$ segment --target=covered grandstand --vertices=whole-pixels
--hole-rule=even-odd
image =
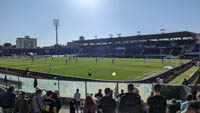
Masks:
[[[106,38],[94,39],[86,40],[82,37],[78,40],[70,42],[68,42],[67,47],[71,49],[73,52],[73,54],[79,54],[79,56],[94,56],[113,57],[155,57],[160,58],[165,57],[170,55],[183,57],[185,55],[191,56],[191,54],[194,55],[199,55],[194,53],[196,53],[200,50],[198,44],[200,39],[200,35],[196,33],[185,31],[181,32],[166,33],[158,34],[140,35],[134,36],[116,37]]]

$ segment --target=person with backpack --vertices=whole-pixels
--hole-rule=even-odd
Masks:
[[[87,96],[85,102],[84,101],[83,113],[96,113],[98,108],[96,103],[93,99],[92,96]]]
[[[167,104],[166,99],[162,96],[160,94],[161,86],[159,84],[155,84],[153,87],[153,89],[154,95],[149,97],[147,100],[147,105],[146,110],[147,108],[148,113],[167,113],[165,112],[170,110],[167,109]]]
[[[21,92],[21,94],[17,102],[15,103],[17,103],[16,106],[16,111],[14,112],[25,113],[30,113],[30,107],[28,101],[28,99],[26,99],[26,93],[25,92]]]
[[[32,99],[32,100],[31,104],[33,108],[33,112],[36,113],[42,113],[43,107],[43,103],[42,90],[40,89],[38,89],[37,88],[36,93]]]
[[[2,94],[1,101],[2,109],[3,113],[13,113],[15,111],[16,99],[16,94],[14,93],[15,87],[14,85],[10,85],[7,91],[3,96]]]
[[[128,93],[125,93],[125,95],[121,97],[119,104],[119,112],[122,113],[144,113],[144,111],[141,98],[140,95],[139,95],[135,93],[134,92],[134,86],[133,84],[129,84],[128,87]]]
[[[109,88],[105,88],[105,92],[104,90],[105,94],[105,96],[100,100],[99,109],[99,111],[102,111],[102,113],[116,113],[116,102],[113,98],[112,99],[110,95],[112,94],[111,89]]]

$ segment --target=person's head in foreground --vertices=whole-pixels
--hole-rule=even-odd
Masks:
[[[52,99],[53,92],[51,91],[47,91],[46,95],[46,99]]]
[[[134,87],[134,85],[133,84],[129,84],[128,87],[128,93],[133,93]]]
[[[160,91],[161,87],[159,84],[155,84],[153,87],[153,91],[155,95],[160,95]]]
[[[110,96],[111,92],[111,89],[109,88],[105,88],[105,89],[104,93],[105,91],[105,96]]]
[[[180,113],[200,113],[200,102],[196,101],[190,101],[187,106],[187,108],[183,111]]]

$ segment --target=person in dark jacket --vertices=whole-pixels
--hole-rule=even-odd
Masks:
[[[59,99],[57,94],[55,93],[53,93],[52,97],[56,104],[57,113],[59,113],[59,112],[61,108],[61,104],[60,99]]]
[[[30,113],[30,107],[28,103],[28,101],[25,97],[26,93],[25,95],[25,92],[21,92],[21,94],[17,102],[16,107],[19,113]]]
[[[16,94],[14,93],[15,87],[16,86],[13,85],[9,86],[9,88],[6,93],[6,96],[3,98],[7,98],[6,99],[9,104],[10,105],[2,108],[3,113],[13,113],[15,109],[16,99]]]
[[[70,113],[75,113],[75,109],[76,101],[75,99],[72,99],[69,104],[70,108]]]
[[[105,88],[105,95],[100,101],[99,107],[99,111],[102,111],[104,113],[116,113],[116,102],[113,98],[112,99],[110,95],[112,94],[111,89],[109,88]]]

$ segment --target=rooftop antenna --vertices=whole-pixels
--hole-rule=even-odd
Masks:
[[[56,31],[56,48],[58,45],[58,26],[60,26],[59,19],[53,19],[53,21]]]

